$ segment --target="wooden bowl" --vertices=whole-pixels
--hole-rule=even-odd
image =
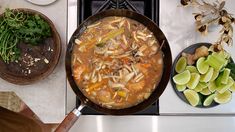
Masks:
[[[48,23],[51,29],[52,36],[50,37],[50,41],[44,42],[42,43],[48,43],[50,48],[51,45],[53,48],[52,53],[48,55],[46,55],[50,57],[49,62],[47,65],[43,66],[40,67],[42,68],[37,68],[40,70],[35,70],[35,73],[30,75],[22,75],[18,74],[15,72],[11,71],[9,64],[7,64],[3,61],[1,57],[0,58],[0,77],[5,80],[11,83],[22,85],[31,84],[35,82],[43,79],[50,75],[53,71],[58,63],[60,56],[62,47],[61,44],[61,40],[59,35],[53,23],[48,17],[41,13],[37,11],[30,9],[23,8],[19,8],[17,9],[13,9],[13,11],[21,11],[25,13],[27,13],[31,15],[36,14],[38,15]],[[1,16],[0,17],[3,17],[3,13]],[[15,67],[13,66],[11,65],[11,67]]]

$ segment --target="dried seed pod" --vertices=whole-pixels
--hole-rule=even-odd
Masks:
[[[233,24],[235,21],[235,20],[232,16],[230,19]]]
[[[224,34],[228,35],[227,34],[230,32],[228,30],[224,30]]]
[[[187,4],[191,1],[189,0],[181,0],[181,4],[184,6],[189,5]]]
[[[203,25],[199,28],[197,29],[201,32],[202,32],[206,31],[207,27],[206,25]]]
[[[227,11],[223,9],[224,10],[222,10],[219,12],[220,16],[227,16],[228,14],[228,12]]]
[[[225,23],[222,19],[221,17],[218,22],[218,24],[222,25],[226,24]]]
[[[201,14],[196,14],[194,17],[196,21],[201,21],[203,17],[203,15]]]

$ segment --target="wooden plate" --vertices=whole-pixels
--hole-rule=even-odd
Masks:
[[[43,65],[34,66],[36,67],[32,72],[28,70],[28,75],[24,74],[25,75],[19,74],[22,69],[16,68],[17,63],[12,63],[8,64],[4,63],[2,59],[0,59],[0,77],[5,80],[11,83],[22,85],[31,84],[37,81],[41,80],[45,78],[52,73],[56,66],[59,60],[61,52],[61,40],[59,35],[54,25],[50,19],[48,17],[41,13],[37,11],[30,9],[23,8],[13,9],[15,10],[22,11],[22,12],[30,14],[30,15],[37,14],[49,24],[51,29],[52,37],[46,39],[37,47],[29,45],[31,44],[26,44],[22,43],[18,44],[21,50],[21,56],[23,54],[35,56],[41,52],[41,54],[48,60],[42,59],[38,60],[39,62],[42,61],[48,62],[45,65],[41,63]],[[44,48],[50,48],[47,50],[52,52],[51,53],[47,52]],[[2,14],[0,17],[4,16]]]

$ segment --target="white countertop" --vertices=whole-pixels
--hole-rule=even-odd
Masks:
[[[65,113],[66,85],[66,78],[64,64],[64,60],[66,45],[66,35],[67,13],[67,0],[58,0],[54,3],[50,5],[46,6],[40,6],[34,5],[24,0],[0,0],[0,4],[3,8],[0,9],[0,14],[5,7],[14,8],[30,8],[41,12],[50,18],[54,24],[61,37],[62,43],[62,52],[61,56],[60,61],[53,73],[48,77],[43,80],[31,85],[23,86],[19,86],[12,84],[0,79],[0,91],[14,91],[38,116],[44,123],[57,123],[62,121],[64,117]]]

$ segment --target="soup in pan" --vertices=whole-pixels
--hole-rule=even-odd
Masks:
[[[121,109],[130,107],[136,105],[149,98],[149,97],[158,84],[160,82],[163,70],[163,61],[161,49],[159,44],[152,32],[149,30],[142,24],[134,20],[124,17],[117,17],[113,16],[100,19],[93,24],[88,26],[85,30],[75,41],[75,45],[72,54],[72,67],[74,80],[83,93],[88,99],[97,104],[110,109]]]

